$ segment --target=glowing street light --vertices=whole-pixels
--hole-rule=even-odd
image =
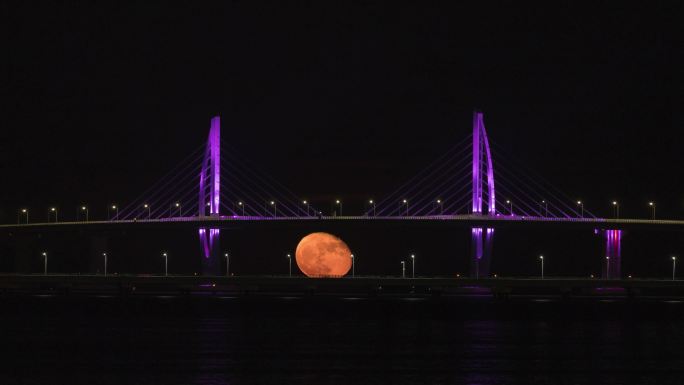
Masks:
[[[48,216],[48,222],[50,222],[51,213],[52,214],[54,214],[55,220],[55,222],[58,222],[58,211],[56,207],[52,207],[49,209]]]
[[[544,257],[545,256],[541,255],[539,257],[541,265],[541,279],[544,279]]]
[[[229,271],[230,263],[230,257],[228,252],[227,251],[224,255],[224,256],[226,260],[226,276],[230,276],[230,269]]]
[[[25,208],[23,208],[19,210],[18,214],[18,218],[17,223],[19,224],[21,220],[22,219],[20,219],[22,215],[25,216],[25,223],[29,224],[28,214],[29,210]]]
[[[513,216],[513,205],[512,201],[508,200],[506,200],[506,204],[509,205],[509,210],[510,216]]]
[[[436,202],[437,206],[439,209],[440,216],[441,215],[443,215],[443,203],[441,199],[437,199]]]
[[[48,255],[46,251],[42,252],[42,255],[44,259],[44,275],[47,275],[47,263]]]
[[[341,216],[342,216],[342,201],[338,199],[335,200],[335,205],[339,207],[339,212],[336,210],[335,209],[335,214]]]
[[[85,221],[88,222],[89,218],[89,212],[87,206],[83,205],[85,206],[81,206],[80,210],[85,216]]]
[[[652,220],[655,220],[655,212],[656,206],[654,202],[649,202],[648,204],[651,208]]]
[[[277,202],[274,201],[270,201],[270,204],[273,208],[273,217],[277,217]]]
[[[610,279],[610,257],[608,256],[606,256],[606,279]]]
[[[107,253],[105,252],[103,252],[104,262],[104,275],[107,276]]]
[[[165,260],[165,276],[168,276],[168,254],[165,252],[163,252],[162,255]]]
[[[175,203],[171,204],[169,210],[169,217],[173,217],[173,213],[176,209],[178,212],[178,216],[181,217],[182,215],[182,206],[179,201]]]
[[[616,219],[619,219],[619,203],[617,201],[613,201],[612,204],[614,208],[614,214]]]
[[[291,264],[292,260],[291,255],[290,253],[287,253],[286,256],[289,262],[289,277],[291,277],[292,269],[291,270],[292,262]]]
[[[544,217],[548,217],[548,202],[547,202],[544,200],[543,199],[540,203],[540,214],[543,213],[544,213],[543,215]]]
[[[405,261],[402,260],[401,262],[402,270],[402,278],[405,278]]]
[[[309,216],[309,202],[307,200],[303,200],[302,203],[304,205],[306,212],[306,216]]]
[[[370,199],[369,202],[369,204],[372,208],[373,216],[376,216],[376,202],[375,204],[374,200]]]
[[[108,218],[111,220],[117,220],[118,218],[118,206],[116,205],[110,205],[112,206],[108,206]],[[112,218],[111,214],[111,211],[114,211],[114,215]]]
[[[412,265],[412,278],[415,278],[415,255],[413,254],[411,254],[410,259],[411,257]]]
[[[144,204],[143,207],[146,211],[147,209],[147,214],[148,214],[147,218],[148,220],[151,219],[151,208],[149,204]]]
[[[238,201],[238,205],[241,209],[242,216],[245,216],[245,206],[242,201]]]
[[[409,216],[409,205],[407,199],[403,199],[402,201],[402,205],[405,206],[405,216]]]
[[[351,257],[352,267],[352,277],[355,277],[355,261],[354,254],[351,254],[350,257]]]
[[[580,208],[580,218],[583,218],[584,208],[583,202],[581,201],[577,201],[577,204]]]
[[[672,280],[675,280],[676,261],[676,256],[673,256],[671,257],[672,261]]]

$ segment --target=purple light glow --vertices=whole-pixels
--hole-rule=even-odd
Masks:
[[[605,256],[607,260],[602,269],[603,278],[618,279],[621,277],[621,248],[622,230],[605,230],[602,232],[606,242],[605,251]]]
[[[200,173],[199,196],[199,216],[202,217],[206,216],[207,205],[209,208],[209,215],[214,216],[220,216],[219,210],[220,206],[220,117],[211,118],[210,130],[206,149]],[[207,273],[215,273],[216,253],[220,230],[218,229],[210,229],[207,235],[207,229],[199,228],[199,234],[200,242],[206,264],[209,267]],[[206,204],[207,188],[208,186],[210,198],[208,205]],[[210,179],[210,184],[207,186],[207,179]]]
[[[495,205],[495,194],[493,166],[489,144],[483,120],[483,113],[475,111],[473,115],[473,144],[472,148],[473,156],[472,165],[473,169],[472,200],[472,213],[481,215],[483,211],[483,174],[486,175],[487,189],[487,213],[491,216],[496,216]],[[494,228],[487,228],[483,240],[483,228],[472,228],[472,245],[471,276],[489,276],[489,267],[493,243]],[[484,165],[486,169],[484,174],[482,169]]]

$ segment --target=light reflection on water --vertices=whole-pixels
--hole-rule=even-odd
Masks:
[[[168,384],[359,384],[373,383],[404,384],[555,384],[559,383],[680,384],[684,368],[683,346],[684,306],[680,301],[602,302],[597,300],[575,301],[528,299],[523,300],[465,299],[381,299],[349,297],[344,299],[295,297],[271,298],[190,298],[181,296],[166,298],[43,298],[32,300],[1,299],[4,312],[0,325],[3,331],[0,347],[4,368],[1,384],[42,384],[60,382],[83,384],[159,383]]]

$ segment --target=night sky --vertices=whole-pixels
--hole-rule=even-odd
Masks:
[[[343,198],[351,214],[360,213],[363,200],[383,197],[471,132],[472,110],[482,109],[490,139],[574,199],[582,199],[598,215],[609,215],[611,200],[620,199],[623,217],[647,217],[647,201],[656,200],[660,216],[684,218],[683,178],[679,164],[683,135],[682,7],[680,2],[626,3],[522,7],[516,2],[501,2],[497,6],[444,8],[419,2],[411,6],[374,2],[322,6],[319,2],[273,5],[251,2],[196,2],[181,7],[161,2],[109,2],[54,4],[26,1],[0,5],[3,47],[0,57],[0,87],[4,96],[0,116],[0,169],[3,189],[0,195],[0,222],[14,222],[20,206],[42,213],[51,205],[59,205],[69,216],[80,202],[88,202],[95,216],[104,216],[106,204],[129,202],[206,140],[211,116],[222,116],[222,136],[245,157],[299,195],[320,203]]]

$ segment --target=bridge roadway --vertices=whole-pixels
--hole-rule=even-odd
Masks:
[[[532,227],[536,226],[549,227],[601,229],[639,229],[684,231],[684,220],[617,219],[595,218],[558,218],[502,215],[493,216],[473,215],[434,215],[430,216],[337,216],[267,217],[245,216],[206,216],[176,217],[156,219],[146,219],[91,221],[9,224],[0,225],[0,231],[13,232],[58,229],[64,230],[90,228],[94,229],[149,228],[228,228],[258,226],[270,226],[281,227],[304,226],[309,227],[324,224],[367,224],[400,225],[412,224],[453,225],[465,227],[482,227],[499,228],[513,226],[523,226]]]
[[[576,278],[494,278],[482,279],[460,278],[423,278],[369,277],[319,278],[272,276],[171,276],[125,275],[13,275],[0,275],[0,297],[8,295],[103,295],[126,296],[165,295],[225,295],[243,297],[296,296],[335,297],[420,297],[426,298],[442,296],[488,296],[501,297],[516,296],[557,297],[659,297],[684,298],[684,280],[630,279],[615,280]]]

